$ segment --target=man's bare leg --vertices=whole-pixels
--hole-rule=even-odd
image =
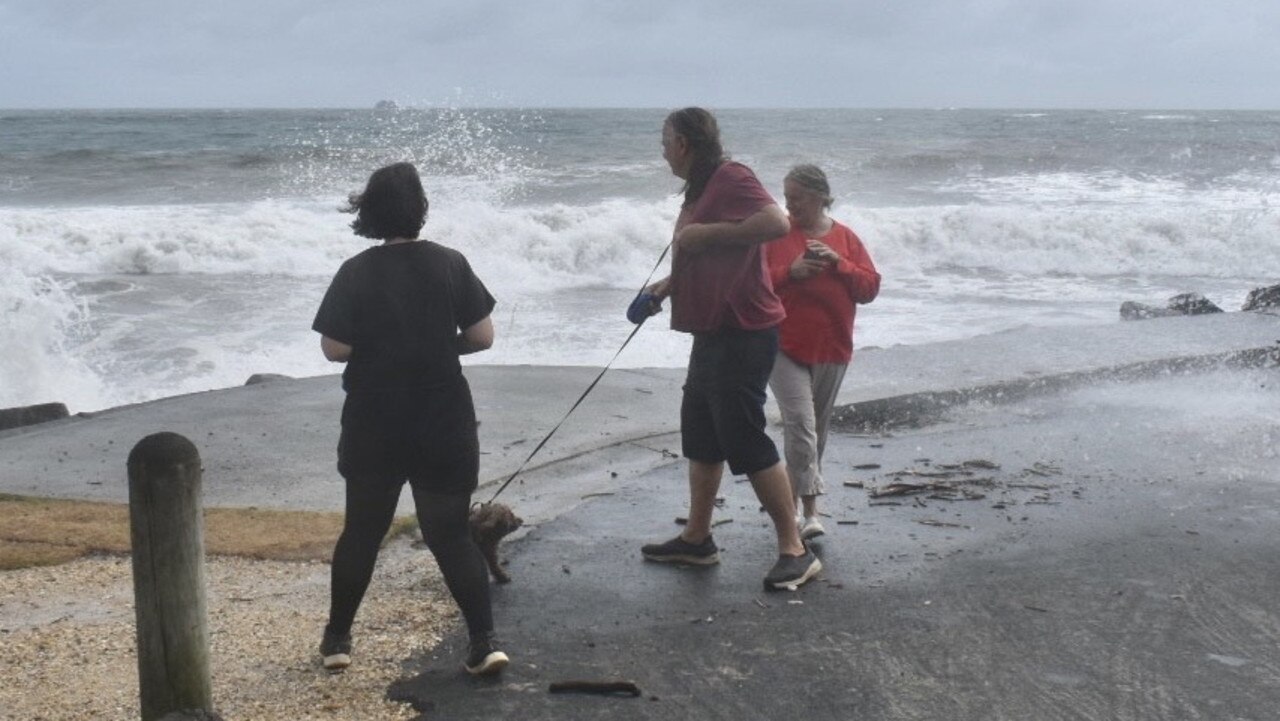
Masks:
[[[687,542],[700,545],[711,533],[711,526],[715,503],[723,473],[724,463],[708,463],[690,460],[689,465],[689,481],[690,499],[688,520],[680,536]]]
[[[805,548],[800,539],[795,516],[795,504],[790,481],[782,461],[748,476],[759,500],[775,525],[779,554],[797,556],[805,553]],[[693,520],[691,511],[690,524]]]

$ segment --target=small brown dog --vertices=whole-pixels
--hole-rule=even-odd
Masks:
[[[523,520],[504,504],[490,502],[478,504],[472,507],[468,521],[471,537],[481,550],[493,579],[498,583],[508,583],[511,579],[510,575],[501,567],[498,556],[498,546],[503,538],[521,527]]]

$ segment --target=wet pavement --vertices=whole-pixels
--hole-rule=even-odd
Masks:
[[[1280,465],[1280,376],[1271,369],[1200,374],[1094,387],[1010,405],[957,408],[936,426],[875,436],[836,433],[827,456],[826,534],[813,544],[825,563],[820,579],[794,592],[764,592],[761,579],[773,560],[773,533],[747,482],[726,478],[715,534],[723,559],[715,568],[673,567],[642,561],[638,546],[673,535],[685,506],[684,463],[672,460],[646,471],[622,475],[608,495],[595,495],[504,548],[514,582],[494,589],[499,633],[514,662],[498,680],[474,680],[459,669],[466,639],[456,633],[426,657],[411,660],[389,696],[412,703],[428,719],[672,719],[1269,719],[1280,699]],[[552,682],[628,680],[641,690],[640,697],[548,693]],[[932,483],[969,490],[969,495],[938,492],[873,498],[871,492],[895,482]],[[561,480],[547,472],[527,478],[526,488]],[[504,499],[520,511],[519,495]]]
[[[494,589],[499,634],[514,662],[499,679],[473,680],[460,669],[465,639],[456,631],[427,656],[405,660],[405,676],[387,692],[423,711],[425,719],[776,718],[907,719],[1271,719],[1280,700],[1280,455],[1280,371],[1276,370],[1280,317],[1235,313],[1077,328],[1025,329],[966,341],[859,351],[840,397],[846,407],[902,408],[927,397],[930,411],[911,426],[861,434],[855,417],[832,434],[827,457],[826,534],[814,544],[826,566],[819,579],[795,592],[764,592],[761,579],[774,560],[774,536],[747,483],[726,477],[715,535],[724,559],[717,568],[689,569],[643,562],[638,546],[675,535],[688,498],[676,427],[681,370],[613,370],[502,497],[528,524],[503,545],[514,582]],[[0,492],[120,501],[126,499],[125,459],[134,442],[167,429],[190,437],[202,453],[206,505],[340,510],[343,490],[333,467],[341,389],[331,376],[276,382],[162,400],[0,433]],[[598,369],[472,366],[467,368],[481,420],[483,501],[521,464],[597,373]],[[633,682],[640,697],[549,694],[550,683],[568,680]],[[919,493],[874,496],[895,482],[927,486]]]

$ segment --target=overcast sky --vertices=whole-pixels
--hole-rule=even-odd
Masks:
[[[889,107],[1280,108],[1280,0],[617,0],[0,0],[0,107],[366,107],[383,98],[409,105],[676,107],[690,103],[716,107]]]

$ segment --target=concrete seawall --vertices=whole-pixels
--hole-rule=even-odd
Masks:
[[[185,434],[199,447],[206,466],[206,500],[209,505],[337,510],[342,508],[342,484],[334,466],[342,393],[337,375],[265,383],[162,399],[0,432],[0,493],[121,501],[125,500],[124,461],[130,447],[145,435],[164,430]],[[1244,312],[1102,325],[1022,329],[955,342],[859,350],[840,394],[837,422],[847,429],[921,425],[945,408],[972,401],[1001,402],[1099,381],[1235,366],[1275,364],[1280,347],[1280,316]],[[608,472],[597,467],[667,462],[679,449],[676,434],[683,368],[613,369],[529,465],[529,471],[560,462],[590,488],[607,483]],[[600,369],[585,367],[498,366],[471,365],[466,368],[480,418],[482,486],[505,481],[560,418]]]

